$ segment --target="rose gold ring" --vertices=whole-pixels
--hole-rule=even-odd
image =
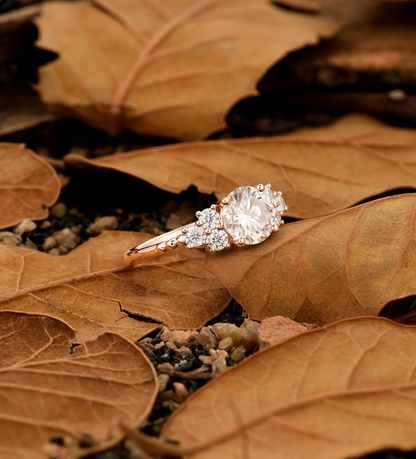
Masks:
[[[167,252],[180,246],[185,246],[190,249],[197,248],[207,248],[213,252],[222,250],[231,246],[255,245],[264,241],[283,224],[282,215],[288,209],[280,191],[273,191],[270,184],[264,185],[260,184],[255,187],[249,186],[240,187],[232,191],[226,198],[204,210],[196,213],[197,221],[154,238],[138,246],[131,248],[125,255],[126,262],[130,265],[137,264]]]

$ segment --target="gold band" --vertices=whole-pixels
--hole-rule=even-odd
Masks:
[[[214,252],[228,248],[232,245],[240,246],[257,244],[265,240],[273,232],[277,231],[284,222],[280,217],[287,209],[281,192],[272,191],[270,184],[264,185],[260,184],[255,187],[249,186],[239,187],[218,203],[196,213],[197,221],[156,237],[138,246],[131,248],[125,255],[125,259],[128,265],[134,265],[148,260],[180,246],[186,246],[191,249],[208,247],[209,250]]]

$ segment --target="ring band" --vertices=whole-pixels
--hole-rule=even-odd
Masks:
[[[180,246],[203,249],[204,248],[214,252],[228,248],[232,245],[242,246],[247,245],[253,245],[263,242],[272,232],[276,232],[284,222],[281,217],[288,208],[285,203],[281,192],[273,191],[270,184],[264,185],[260,184],[256,187],[250,186],[240,187],[232,191],[226,198],[204,210],[196,213],[197,221],[151,239],[146,242],[127,251],[125,257],[127,264],[132,265],[145,261],[167,252]]]

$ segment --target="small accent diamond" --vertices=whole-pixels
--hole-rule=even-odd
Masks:
[[[223,230],[218,229],[214,229],[211,233],[207,238],[207,241],[211,250],[217,251],[229,246],[228,238],[228,234]]]
[[[200,227],[195,225],[188,228],[188,230],[185,236],[185,241],[188,248],[201,247],[204,245],[206,237],[204,230]]]
[[[220,222],[220,218],[219,213],[215,210],[208,208],[204,210],[200,213],[199,220],[201,222],[202,226],[205,230],[212,230],[216,228],[219,224]]]
[[[273,199],[273,204],[276,208],[279,213],[282,214],[285,212],[285,207],[286,205],[284,200],[282,196],[279,195]]]
[[[276,231],[282,223],[282,221],[281,214],[276,210],[278,209],[274,209],[272,220],[272,226],[274,231]]]

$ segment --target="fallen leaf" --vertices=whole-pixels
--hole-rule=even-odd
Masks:
[[[381,199],[324,217],[288,224],[259,245],[234,248],[229,251],[208,254],[205,267],[219,278],[239,304],[243,306],[254,320],[280,315],[302,322],[324,325],[343,318],[367,315],[377,315],[388,302],[416,294],[416,250],[414,222],[416,209],[416,194],[408,194]]]
[[[186,459],[249,457],[251,459],[307,458],[326,459],[343,459],[388,449],[410,450],[416,448],[416,386],[415,382],[416,342],[416,328],[399,325],[382,318],[360,318],[339,322],[323,329],[308,332],[255,354],[244,362],[217,377],[194,394],[170,417],[162,431],[161,440],[169,439],[179,441],[180,450]]]
[[[314,13],[318,12],[320,9],[320,2],[313,0],[274,0],[273,3],[277,5],[285,7],[291,9],[305,12]]]
[[[0,143],[0,161],[2,173],[0,177],[0,230],[20,223],[24,219],[38,220],[47,218],[49,214],[47,207],[52,206],[58,198],[61,188],[59,179],[54,169],[30,150],[26,149],[24,145]]]
[[[75,340],[75,331],[62,322],[47,316],[0,312],[0,338],[2,351],[0,355],[0,454],[3,459],[40,458],[58,457],[64,459],[86,454],[90,449],[79,445],[82,439],[87,438],[94,450],[103,449],[120,441],[122,434],[117,424],[121,421],[135,428],[146,418],[151,409],[157,393],[156,375],[152,365],[138,348],[118,335],[105,334],[92,341],[73,347]],[[62,440],[62,445],[50,442],[53,438]]]
[[[33,56],[33,41],[34,37],[33,32],[34,27],[31,22],[35,16],[39,14],[42,5],[36,4],[10,11],[6,13],[1,13],[0,18],[0,48],[2,51],[0,57],[0,66],[6,66],[2,69],[2,73],[7,71],[7,65],[18,62],[21,59],[29,58],[30,51]]]
[[[293,50],[318,43],[321,37],[329,37],[335,33],[337,25],[325,18],[286,10],[270,4],[269,0],[192,0],[155,2],[120,0],[115,3],[107,0],[94,0],[93,3],[45,3],[41,17],[35,21],[41,34],[37,46],[58,53],[60,58],[39,70],[39,88],[43,101],[54,106],[65,107],[75,116],[100,129],[104,129],[114,135],[124,128],[140,133],[184,139],[202,139],[224,127],[226,114],[236,101],[257,93],[256,84],[269,67]]]
[[[350,206],[370,197],[397,188],[416,188],[416,131],[389,126],[372,118],[361,115],[350,115],[340,119],[330,126],[303,130],[277,138],[258,138],[188,143],[140,150],[90,160],[78,155],[66,155],[65,162],[76,167],[94,166],[119,171],[147,181],[158,187],[177,194],[194,184],[201,193],[216,195],[220,200],[238,186],[253,185],[270,182],[275,189],[281,190],[289,207],[288,216],[299,218],[307,218],[328,214]]]
[[[407,5],[389,0],[384,5],[379,2],[358,2],[323,0],[323,13],[343,22],[344,26],[334,38],[327,42],[312,48],[306,48],[288,56],[268,72],[259,84],[260,92],[276,90],[282,93],[290,87],[297,88],[301,91],[308,87],[315,89],[320,86],[345,89],[349,86],[358,84],[360,89],[366,88],[368,92],[382,87],[391,89],[411,87],[416,84],[416,64],[413,57],[416,52],[416,30],[414,26],[416,15],[413,1],[409,1]]]
[[[24,87],[8,87],[0,91],[0,136],[4,136],[22,130],[31,128],[40,124],[53,121],[53,117],[47,106],[41,102],[38,94],[31,89]]]
[[[150,236],[142,234],[114,231],[105,233],[83,244],[64,256],[56,256],[20,248],[0,243],[0,266],[2,273],[0,280],[0,310],[6,310],[49,315],[63,321],[76,330],[78,342],[94,339],[103,332],[115,332],[131,340],[136,340],[161,327],[158,323],[146,323],[146,318],[161,322],[170,328],[188,329],[199,328],[222,311],[230,302],[230,295],[218,280],[203,268],[205,254],[187,249],[179,249],[156,260],[133,268],[125,267],[124,251],[147,240]]]
[[[350,88],[338,91],[333,90],[329,92],[327,89],[306,91],[297,91],[299,90],[288,91],[280,97],[279,101],[286,106],[301,108],[303,110],[318,112],[329,112],[333,114],[343,114],[347,112],[359,112],[378,117],[387,120],[393,124],[400,125],[411,125],[416,118],[416,96],[408,94],[400,89],[394,90],[387,92],[368,92],[352,91]]]

